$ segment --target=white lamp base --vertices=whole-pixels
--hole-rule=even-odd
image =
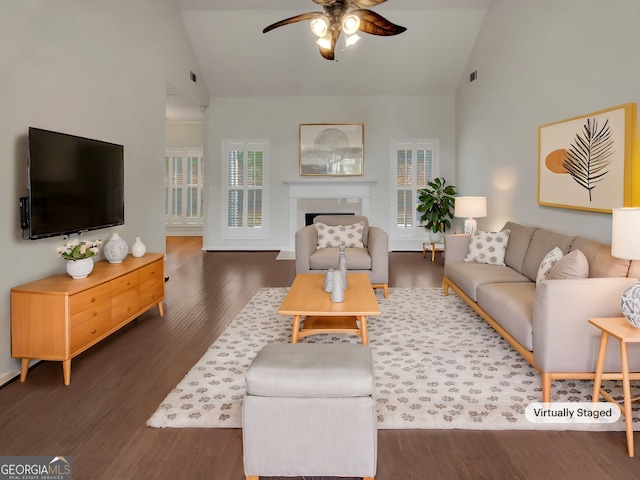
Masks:
[[[464,233],[473,235],[476,231],[477,229],[477,224],[476,220],[472,218],[469,218],[465,220],[464,225]]]

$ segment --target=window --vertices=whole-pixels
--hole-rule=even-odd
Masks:
[[[223,219],[224,223],[223,229],[225,237],[262,237],[266,235],[266,222],[264,205],[266,205],[265,173],[267,169],[268,144],[267,140],[223,140],[223,178],[225,183]]]
[[[167,225],[202,225],[203,199],[202,195],[204,182],[203,175],[203,151],[200,147],[193,149],[171,149],[166,151],[165,162],[165,216]]]
[[[397,141],[392,143],[391,161],[392,169],[391,178],[396,179],[392,186],[393,191],[392,196],[394,217],[393,226],[394,234],[398,237],[416,235],[416,227],[420,226],[419,213],[416,209],[417,205],[418,190],[426,187],[428,182],[437,175],[438,153],[438,140],[410,140],[408,141]]]

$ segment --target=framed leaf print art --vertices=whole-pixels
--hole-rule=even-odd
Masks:
[[[640,167],[637,157],[637,108],[634,102],[590,114],[542,126],[538,130],[538,204],[548,206],[608,213],[614,208],[639,205]]]

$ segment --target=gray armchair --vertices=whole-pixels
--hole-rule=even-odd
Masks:
[[[386,299],[388,295],[388,234],[379,227],[370,227],[366,216],[318,216],[314,218],[314,223],[321,223],[332,226],[345,225],[351,225],[362,221],[365,225],[362,241],[364,248],[346,247],[346,260],[348,272],[357,273],[367,273],[374,288],[382,288]],[[295,237],[296,273],[324,273],[330,268],[338,268],[338,247],[318,248],[318,231],[315,225],[309,225],[297,231]]]

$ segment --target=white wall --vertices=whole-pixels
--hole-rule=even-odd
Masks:
[[[166,122],[166,148],[193,148],[198,147],[202,148],[204,144],[203,137],[203,126],[202,122],[188,121],[190,122],[179,122],[181,121],[171,122]]]
[[[640,102],[640,4],[637,0],[496,0],[487,13],[456,96],[457,184],[462,195],[488,195],[488,218],[478,220],[479,228],[499,229],[507,219],[524,224],[543,226],[562,232],[580,235],[610,243],[611,214],[607,214],[539,206],[537,202],[537,135],[539,126],[630,102]],[[478,80],[468,83],[469,73],[478,70]]]
[[[55,248],[66,241],[61,237],[34,241],[22,240],[18,224],[18,198],[27,194],[27,153],[26,136],[29,125],[123,144],[125,148],[125,225],[116,229],[130,244],[140,235],[150,251],[165,252],[164,203],[165,95],[168,82],[199,104],[208,103],[208,95],[204,86],[189,81],[189,69],[199,73],[180,13],[172,0],[103,0],[88,2],[81,0],[26,0],[22,1],[0,0],[0,64],[2,109],[0,135],[0,158],[5,167],[0,180],[0,249],[3,253],[3,265],[0,277],[0,353],[0,383],[4,383],[19,372],[19,361],[11,359],[10,340],[10,290],[13,286],[64,271],[63,261],[56,256]],[[84,235],[87,239],[108,238],[112,231],[98,230]]]
[[[371,225],[380,226],[389,231],[391,218],[390,147],[392,139],[438,138],[441,166],[440,175],[448,179],[455,178],[454,125],[454,100],[452,96],[415,97],[386,96],[382,97],[284,97],[212,98],[206,114],[205,141],[205,181],[207,185],[205,214],[204,249],[286,249],[292,244],[289,228],[289,203],[287,181],[372,181],[369,221]],[[268,240],[227,241],[221,237],[221,151],[223,138],[266,138],[270,141],[269,196],[268,213],[270,224]],[[326,177],[300,177],[299,172],[299,125],[308,123],[364,123],[364,176],[332,178]],[[414,246],[415,251],[421,249],[420,236]]]

